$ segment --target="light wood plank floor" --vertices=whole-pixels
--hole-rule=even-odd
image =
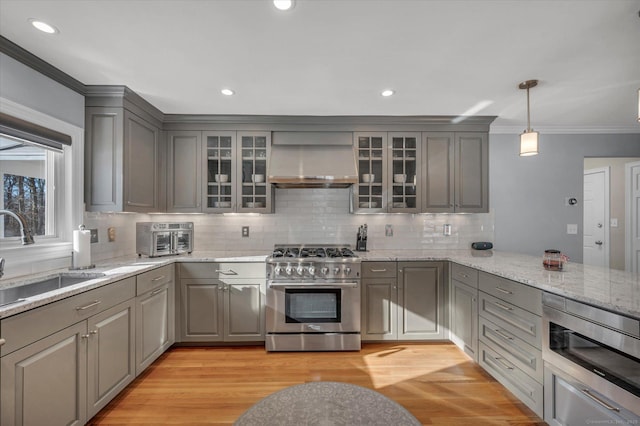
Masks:
[[[333,381],[346,382],[366,387],[377,391],[402,405],[424,424],[475,425],[483,424],[500,425],[544,425],[538,417],[451,343],[426,343],[412,344],[377,343],[364,344],[361,352],[288,352],[266,353],[263,347],[180,347],[171,349],[162,356],[89,423],[95,425],[148,424],[228,425],[233,423],[243,412],[264,397],[286,387],[312,381]]]

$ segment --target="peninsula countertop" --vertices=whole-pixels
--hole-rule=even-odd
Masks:
[[[628,272],[573,263],[566,264],[564,270],[560,272],[544,270],[541,257],[489,250],[485,251],[465,250],[373,250],[366,252],[356,252],[363,261],[450,261],[509,279],[560,295],[634,317],[640,318],[640,275],[634,274]],[[61,289],[31,297],[23,302],[0,307],[0,318],[6,317],[84,292],[168,264],[180,262],[264,262],[268,255],[267,251],[202,251],[184,255],[155,258],[141,258],[137,256],[130,256],[111,259],[97,263],[97,267],[87,273],[103,273],[103,276]],[[68,268],[43,273],[12,278],[0,281],[0,288],[21,285],[60,273],[69,273]]]

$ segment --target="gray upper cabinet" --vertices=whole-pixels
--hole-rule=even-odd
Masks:
[[[124,86],[88,86],[87,91],[85,116],[85,199],[87,211],[125,211],[142,213],[160,211],[165,208],[160,203],[161,188],[162,134],[162,113]]]
[[[423,135],[422,172],[425,180],[422,201],[422,211],[432,213],[480,213],[489,211],[488,178],[488,138],[486,133],[446,132],[425,132]]]
[[[358,184],[353,186],[353,207],[355,211],[371,213],[386,212],[387,206],[387,166],[386,162],[387,154],[387,133],[383,132],[359,132],[354,135],[356,154],[358,165],[359,179]]]
[[[202,208],[202,193],[200,186],[202,171],[201,153],[202,149],[202,133],[197,131],[185,131],[181,132],[168,132],[167,137],[167,212],[200,212]]]
[[[388,212],[417,213],[421,211],[421,190],[422,182],[420,162],[421,156],[421,133],[388,133],[389,145],[387,151],[388,191],[389,195]]]

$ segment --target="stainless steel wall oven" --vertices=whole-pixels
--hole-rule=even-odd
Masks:
[[[580,395],[575,398],[564,398],[565,405],[573,400],[575,407],[564,407],[565,410],[574,410],[574,413],[567,412],[571,417],[586,415],[584,408],[580,409],[580,398],[586,398],[597,403],[604,410],[627,419],[637,419],[640,425],[640,320],[549,293],[543,293],[543,356],[545,367],[558,372],[559,376],[567,376],[569,380],[574,379],[581,384],[575,388]],[[545,373],[545,420],[554,424],[553,401],[547,399],[547,393],[551,394],[556,384],[550,380],[553,376]],[[584,420],[596,421],[593,417]]]

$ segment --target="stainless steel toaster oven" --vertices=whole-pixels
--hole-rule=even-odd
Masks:
[[[137,254],[152,257],[190,253],[193,251],[193,222],[171,223],[141,222],[136,222],[136,250]]]

